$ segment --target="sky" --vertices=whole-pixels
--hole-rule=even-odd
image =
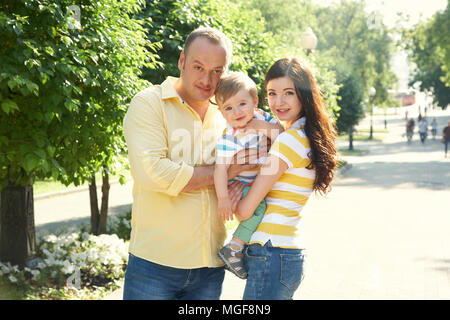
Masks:
[[[410,24],[412,25],[416,23],[420,20],[425,20],[431,17],[436,11],[443,10],[447,7],[447,0],[371,0],[366,0],[366,6],[368,11],[378,11],[383,17],[383,23],[389,27],[395,26],[397,19],[397,12],[401,12],[410,16]],[[399,52],[393,57],[392,62],[393,68],[399,79],[400,90],[406,90],[410,68],[408,64],[407,56],[405,52]],[[339,2],[339,0],[313,0],[313,2],[322,5],[327,5],[335,2]]]

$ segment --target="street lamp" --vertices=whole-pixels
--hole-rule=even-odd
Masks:
[[[376,89],[373,87],[372,86],[369,90],[370,101],[368,102],[372,104],[371,107],[371,112],[370,127],[370,131],[369,140],[372,140],[373,138],[373,106],[374,108],[373,101],[374,97],[376,93]]]
[[[302,33],[300,41],[301,46],[306,50],[307,55],[308,55],[316,48],[317,44],[317,38],[310,27],[308,27],[305,32]]]

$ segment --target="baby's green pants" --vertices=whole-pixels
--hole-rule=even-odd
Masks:
[[[233,235],[235,237],[247,243],[249,242],[252,235],[257,228],[263,217],[266,209],[266,204],[265,200],[262,200],[256,209],[254,213],[250,218],[246,220],[241,222],[236,230]],[[249,186],[245,186],[243,192],[243,198],[247,194],[250,188]]]

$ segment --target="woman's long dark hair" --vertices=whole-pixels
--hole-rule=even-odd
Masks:
[[[306,116],[305,132],[310,142],[311,150],[309,154],[312,161],[307,168],[316,170],[316,175],[313,187],[313,190],[324,194],[329,191],[331,182],[334,176],[334,170],[337,164],[336,150],[335,145],[336,129],[331,121],[313,75],[309,67],[302,61],[296,58],[285,58],[277,61],[271,66],[266,75],[264,84],[266,89],[269,81],[278,78],[287,76],[293,81],[297,95],[300,101],[302,108],[300,117]]]

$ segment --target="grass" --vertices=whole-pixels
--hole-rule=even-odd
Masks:
[[[369,135],[363,134],[354,134],[353,137],[353,141],[380,141],[380,142],[384,140],[384,137],[377,136],[373,135],[373,139],[371,140],[369,140]],[[347,141],[349,140],[349,138],[348,134],[342,134],[337,137],[338,140],[342,140]]]
[[[25,293],[21,290],[11,285],[4,284],[0,284],[0,300],[21,300],[25,298]]]
[[[70,188],[74,188],[84,186],[88,186],[88,182],[86,182],[80,186],[75,186],[73,183],[67,186],[58,181],[55,181],[51,179],[46,179],[44,180],[35,181],[33,185],[33,192],[35,195],[47,193],[52,192],[61,191]],[[117,179],[123,174],[127,179],[130,175],[129,169],[123,169],[117,174],[109,177],[110,182]],[[96,174],[96,179],[97,185],[101,184],[101,178],[102,180],[101,172]]]
[[[341,155],[348,156],[361,156],[367,154],[368,152],[367,150],[353,149],[354,150],[344,149],[338,149],[338,153]]]
[[[389,129],[373,129],[373,133],[389,133]],[[361,133],[362,132],[366,133],[370,133],[370,128],[364,128],[360,129],[357,129],[357,132]]]

